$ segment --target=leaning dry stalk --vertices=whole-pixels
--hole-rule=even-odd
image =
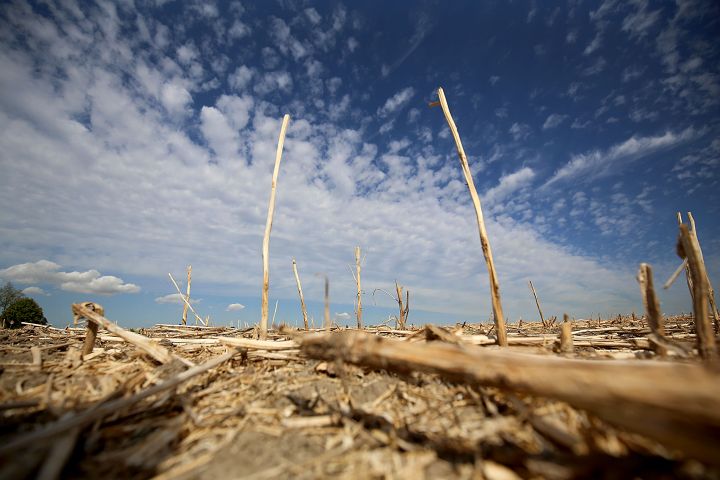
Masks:
[[[398,329],[403,330],[405,329],[409,308],[409,289],[406,293],[406,300],[404,305],[403,302],[403,287],[396,282],[396,292],[399,309],[398,325]]]
[[[98,323],[87,319],[86,323],[87,327],[87,331],[83,346],[82,353],[83,356],[88,355],[93,351],[98,331]],[[99,315],[104,316],[104,308],[98,304],[90,302],[86,302],[81,305],[99,314]],[[80,318],[80,315],[74,315],[74,319]]]
[[[268,212],[262,248],[263,272],[263,281],[261,305],[261,312],[260,335],[261,339],[267,338],[268,306],[269,284],[269,243],[275,205],[276,189],[285,136],[290,117],[287,113],[283,119],[277,147],[274,170],[273,172]]]
[[[691,298],[694,298],[694,290],[692,281],[692,277],[689,264],[685,261],[685,272],[687,285],[690,293]],[[679,226],[683,224],[681,213],[677,211],[677,220]]]
[[[207,326],[209,321],[203,320],[195,310],[190,303],[188,298],[183,295],[177,283],[172,275],[168,273],[170,279],[173,284],[180,295],[182,300],[185,304],[196,317],[196,322],[199,321],[202,325]]]
[[[460,160],[464,176],[469,189],[475,210],[481,243],[482,248],[489,274],[493,311],[498,343],[500,346],[507,346],[507,336],[499,289],[499,283],[493,260],[492,253],[485,226],[480,200],[475,187],[471,171],[461,141],[457,128],[451,114],[442,88],[438,88],[438,95],[441,107],[454,139]]]
[[[293,270],[297,285],[299,295],[301,304],[301,309],[303,317],[305,330],[307,331],[309,329],[307,312],[303,294],[301,284],[298,273],[295,258],[292,259]]]
[[[536,292],[532,283],[532,281],[529,281],[529,285],[534,297],[536,303],[543,327],[546,328],[547,326],[546,322],[544,319]]]
[[[186,298],[189,302],[190,298],[191,284],[191,278],[192,266],[188,264],[187,271],[187,283]],[[184,304],[182,319],[182,324],[185,325],[187,324],[187,319],[188,303]]]
[[[678,254],[683,258],[687,258],[690,270],[694,292],[693,299],[693,308],[697,339],[698,350],[703,359],[710,360],[716,358],[717,352],[712,326],[709,321],[707,296],[708,290],[706,281],[707,275],[699,254],[694,236],[689,230],[685,224],[680,224],[680,241],[678,245]]]
[[[708,290],[708,298],[709,304],[714,321],[715,329],[715,333],[718,333],[718,329],[720,329],[720,317],[715,300],[714,289],[707,273],[707,269],[705,268],[704,259],[696,229],[694,218],[691,212],[687,212],[690,225],[690,229],[693,235],[699,253],[700,261],[702,262],[706,272],[706,279]]]
[[[641,294],[648,320],[649,326],[652,332],[663,338],[665,334],[665,330],[658,300],[654,288],[652,272],[650,265],[641,262],[637,278],[640,285]],[[662,345],[652,342],[653,348],[658,355],[665,356],[668,350]]]
[[[358,245],[355,249],[356,271],[357,295],[357,326],[358,330],[363,328],[362,319],[362,309],[361,286],[361,267],[360,252],[360,248]]]

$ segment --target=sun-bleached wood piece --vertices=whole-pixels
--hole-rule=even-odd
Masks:
[[[561,353],[572,353],[574,349],[572,333],[572,325],[567,314],[564,314],[564,320],[560,327],[559,345],[559,349]]]
[[[697,339],[697,346],[701,357],[706,360],[714,360],[717,356],[717,349],[713,330],[708,315],[708,296],[707,275],[697,247],[697,243],[692,233],[685,224],[680,224],[680,241],[678,245],[678,254],[683,258],[687,258],[693,285],[693,310]]]
[[[540,307],[539,300],[535,289],[532,283],[532,281],[528,281],[529,285],[530,288],[533,294],[536,304],[540,317],[543,327],[547,327],[547,325]]]
[[[188,264],[187,271],[187,284],[186,295],[187,303],[185,303],[183,307],[182,322],[183,325],[187,325],[187,315],[191,289],[191,278],[192,266]]]
[[[720,410],[717,406],[720,395],[720,375],[704,366],[674,362],[654,362],[586,360],[567,359],[553,356],[518,353],[505,349],[472,348],[440,342],[416,343],[385,338],[363,332],[342,331],[323,334],[308,334],[302,338],[301,352],[308,357],[330,361],[342,361],[367,367],[407,373],[420,371],[439,374],[449,380],[504,389],[563,401],[594,414],[617,426],[649,437],[685,452],[692,457],[718,465],[720,461],[717,451],[717,440],[720,436]]]
[[[168,273],[170,279],[180,296],[184,303],[196,317],[196,321],[198,321],[204,326],[208,326],[208,322],[201,317],[195,310],[192,306],[189,301],[181,291],[177,283],[171,273]]]
[[[90,354],[93,350],[98,332],[98,323],[91,321],[87,321],[87,328],[82,351],[83,356]],[[86,302],[81,304],[100,315],[104,316],[104,308],[98,304],[90,302]],[[74,315],[75,320],[80,316]]]
[[[507,335],[504,316],[500,296],[499,283],[494,263],[491,249],[486,229],[479,196],[475,187],[472,175],[464,149],[456,126],[451,114],[442,88],[438,88],[437,92],[443,112],[455,142],[465,180],[469,190],[475,210],[481,244],[489,275],[493,313],[498,342],[499,346],[507,346]]]
[[[296,281],[298,292],[300,299],[302,315],[303,315],[304,327],[306,331],[309,329],[308,318],[307,312],[301,285],[297,268],[296,260],[293,257],[292,262],[293,271]]]
[[[259,335],[261,339],[267,338],[268,308],[269,282],[269,245],[274,213],[277,183],[283,148],[287,128],[290,118],[289,114],[285,114],[283,118],[277,146],[275,162],[272,178],[271,190],[266,224],[262,247],[263,273],[263,279],[261,305],[261,318]]]
[[[646,263],[641,263],[638,272],[637,279],[640,285],[641,296],[651,331],[659,336],[664,338],[665,334],[664,322],[662,316],[658,299],[655,293],[651,266]],[[658,343],[652,343],[653,349],[658,355],[665,356],[667,352],[666,348]]]
[[[156,360],[161,363],[169,363],[178,358],[165,348],[145,336],[123,329],[97,312],[97,308],[93,309],[88,307],[88,302],[77,304],[72,304],[72,313],[81,317],[87,319],[89,323],[93,322],[102,327],[143,351]]]
[[[704,259],[695,224],[694,218],[691,212],[687,212],[691,232],[692,232],[699,256],[706,273],[706,279],[708,291],[708,299],[711,312],[714,321],[715,333],[717,334],[720,328],[720,313],[717,308],[714,292],[714,289],[705,265]]]
[[[693,282],[689,264],[685,261],[685,272],[686,282],[692,299],[694,297],[694,293]],[[679,226],[683,224],[682,216],[680,212],[676,213],[677,221]]]

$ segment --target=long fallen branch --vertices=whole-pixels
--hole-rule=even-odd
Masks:
[[[177,359],[187,364],[187,361],[173,354],[167,349],[154,341],[142,335],[123,329],[103,316],[87,307],[85,304],[73,304],[72,307],[73,314],[86,319],[102,327],[140,349],[156,360],[161,363],[168,363]]]
[[[346,332],[306,335],[301,344],[301,352],[308,357],[327,360],[339,360],[358,365],[404,372],[421,371],[439,374],[451,380],[478,385],[491,386],[561,400],[594,414],[619,427],[639,433],[685,453],[689,456],[714,464],[720,464],[716,442],[720,435],[720,410],[717,405],[720,394],[720,375],[699,365],[677,363],[576,360],[462,346],[436,342],[426,344],[405,342],[357,332]]]
[[[0,446],[0,455],[18,451],[17,449],[25,447],[39,441],[47,440],[59,434],[75,428],[82,428],[112,413],[118,412],[148,397],[173,388],[194,377],[222,364],[237,354],[239,350],[234,350],[218,356],[200,365],[191,368],[161,383],[154,385],[131,396],[117,399],[95,405],[83,411],[71,416],[63,418],[54,423],[20,436]]]

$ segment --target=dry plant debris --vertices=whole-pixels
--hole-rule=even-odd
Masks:
[[[508,349],[498,348],[488,325],[464,325],[407,330],[373,327],[335,331],[269,330],[267,341],[256,340],[258,331],[215,327],[158,326],[134,332],[172,357],[154,357],[117,335],[100,328],[92,354],[81,355],[87,330],[29,326],[0,332],[0,476],[54,478],[322,478],[554,478],[619,477],[720,478],[720,455],[707,457],[719,448],[718,399],[707,400],[676,379],[662,391],[685,399],[684,404],[665,405],[673,415],[687,413],[678,438],[706,440],[702,452],[658,440],[644,422],[659,426],[676,419],[662,409],[639,409],[627,398],[609,403],[606,395],[583,392],[598,403],[578,408],[574,399],[553,393],[552,381],[560,381],[567,372],[547,371],[544,397],[513,384],[518,378],[511,367],[496,373],[506,381],[483,382],[435,369],[399,369],[377,356],[370,362],[354,361],[349,350],[317,349],[318,342],[344,342],[356,335],[383,338],[374,342],[424,351],[452,350],[482,356],[502,355],[588,365],[587,384],[592,385],[596,378],[592,364],[699,369],[710,383],[696,387],[714,392],[720,384],[715,365],[700,361],[695,345],[695,327],[691,317],[666,318],[664,337],[653,336],[644,318],[618,317],[609,320],[571,321],[573,350],[557,353],[561,327],[524,322],[508,325]],[[649,398],[661,391],[652,384],[634,386],[630,397],[645,389]],[[655,354],[655,341],[669,345],[665,358]],[[636,421],[617,426],[629,413]]]

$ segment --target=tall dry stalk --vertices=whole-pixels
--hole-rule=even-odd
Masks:
[[[357,308],[356,312],[357,318],[357,329],[363,329],[362,318],[362,309],[361,286],[361,269],[360,248],[358,245],[355,249],[356,271],[357,297]]]
[[[192,266],[188,264],[187,271],[187,280],[186,297],[189,303],[191,288],[191,276]],[[184,304],[182,318],[182,324],[187,326],[187,320],[188,304]]]
[[[195,316],[196,322],[199,321],[203,326],[208,326],[209,320],[209,316],[207,320],[203,320],[195,310],[190,303],[188,298],[182,293],[177,283],[171,273],[168,273],[170,279],[185,304]]]
[[[403,302],[403,287],[396,282],[395,282],[397,298],[396,299],[398,303],[399,310],[398,325],[398,329],[403,330],[406,328],[406,324],[409,312],[409,290],[405,290],[406,296],[405,302]]]
[[[708,298],[709,304],[714,321],[715,333],[717,334],[720,327],[720,314],[718,311],[715,299],[714,290],[713,286],[710,280],[705,267],[704,259],[697,232],[694,218],[691,212],[687,212],[688,218],[690,225],[690,231],[691,231],[695,241],[700,260],[703,264],[706,274],[706,279],[708,290]]]
[[[297,285],[298,293],[300,298],[301,306],[302,313],[304,322],[304,327],[306,331],[309,329],[307,312],[303,294],[301,284],[298,273],[295,259],[293,257],[292,262],[293,270]]]
[[[693,299],[693,308],[698,350],[703,359],[712,360],[718,355],[713,332],[708,315],[708,291],[706,279],[707,275],[705,268],[700,256],[694,236],[685,224],[680,224],[680,239],[678,245],[678,253],[681,258],[687,258],[690,270],[694,292]]]
[[[647,317],[649,326],[652,332],[663,338],[665,335],[664,323],[660,309],[659,302],[654,289],[652,270],[650,265],[641,262],[637,278],[640,285],[641,294]],[[663,346],[653,342],[653,349],[658,355],[665,356],[668,350]]]
[[[260,339],[267,339],[268,306],[269,284],[269,244],[275,206],[275,202],[277,182],[285,137],[290,117],[287,113],[283,119],[280,133],[278,141],[274,168],[273,172],[270,197],[266,224],[262,248],[263,272],[263,279],[261,307]]]
[[[692,277],[689,263],[685,261],[685,273],[687,285],[690,293],[691,298],[694,298],[694,291]],[[683,224],[682,216],[680,212],[677,212],[676,217],[677,215],[677,221],[679,226]]]
[[[495,268],[491,249],[485,226],[480,200],[475,187],[472,175],[462,143],[456,126],[451,114],[442,88],[438,88],[438,95],[441,107],[454,139],[462,168],[465,180],[468,186],[475,210],[481,244],[489,275],[492,302],[495,326],[497,333],[497,341],[500,346],[507,346],[507,335],[504,317],[501,302],[498,277]]]
[[[546,322],[544,319],[543,313],[542,313],[537,294],[532,283],[532,281],[529,281],[529,286],[533,294],[536,304],[540,317],[543,327],[546,328],[547,326]]]
[[[331,328],[330,316],[329,289],[329,279],[326,274],[324,277],[324,328],[329,329]]]

